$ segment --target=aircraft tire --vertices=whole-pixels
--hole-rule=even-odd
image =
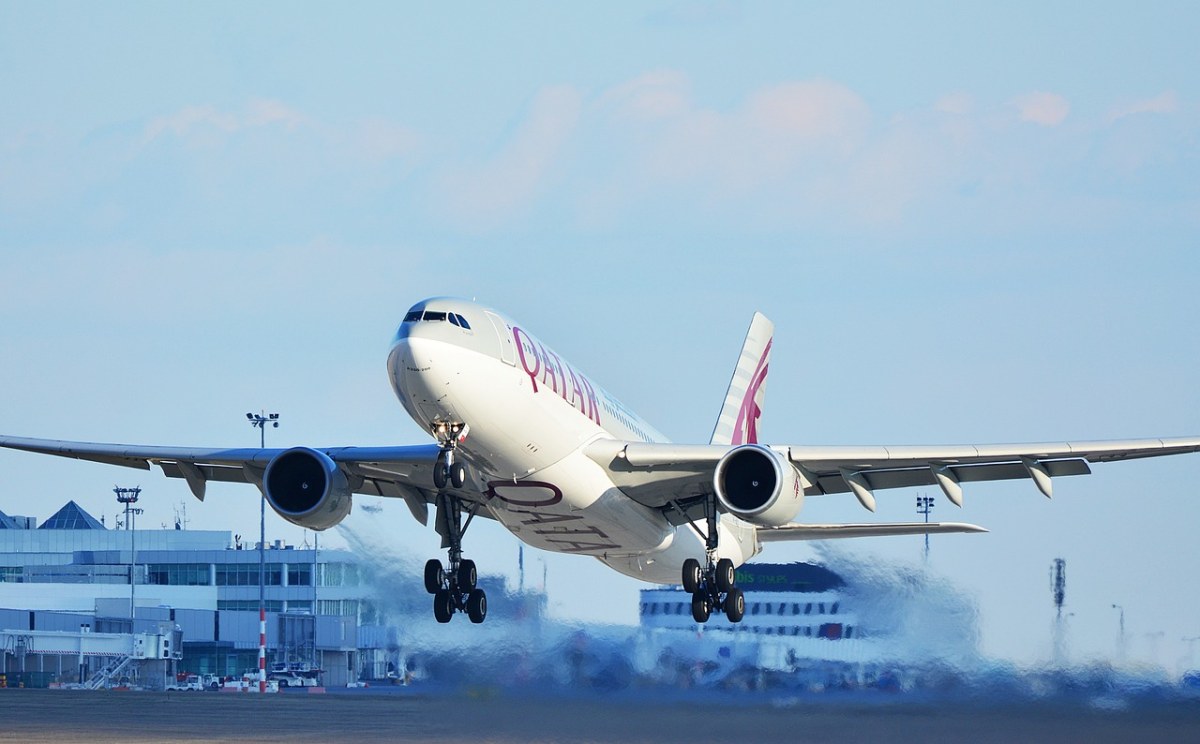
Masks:
[[[465,559],[460,562],[457,574],[457,588],[459,592],[468,593],[476,589],[478,576],[475,562],[469,559]]]
[[[694,594],[691,605],[693,618],[698,623],[706,623],[710,617],[711,611],[710,599],[704,594]]]
[[[433,476],[434,484],[436,489],[441,490],[446,488],[448,476],[447,469],[443,461],[439,458],[434,467]]]
[[[484,622],[487,614],[487,601],[485,592],[480,589],[475,589],[470,592],[467,601],[467,614],[472,623],[478,624]]]
[[[684,561],[682,572],[682,584],[685,591],[694,595],[699,589],[702,577],[702,571],[698,560],[690,558]]]
[[[467,477],[465,465],[456,461],[453,465],[449,466],[449,481],[453,488],[460,489],[465,485]]]
[[[434,614],[435,618],[438,623],[449,623],[454,612],[453,600],[449,589],[440,589],[434,596]]]
[[[441,562],[436,559],[431,559],[425,564],[424,575],[424,583],[426,591],[430,594],[435,594],[442,589],[445,577],[443,568]]]
[[[715,582],[719,591],[724,592],[730,591],[735,586],[736,572],[733,562],[729,559],[721,559],[717,562],[716,569],[716,577]]]
[[[744,595],[741,589],[733,586],[729,591],[724,601],[724,611],[727,618],[731,623],[738,623],[743,619],[745,612],[745,602]]]

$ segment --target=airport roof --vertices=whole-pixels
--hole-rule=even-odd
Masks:
[[[106,527],[80,507],[72,499],[57,512],[44,522],[38,529],[75,529],[106,530]]]
[[[0,529],[19,529],[19,526],[7,515],[2,511],[0,511]]]

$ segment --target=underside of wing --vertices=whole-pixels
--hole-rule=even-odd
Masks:
[[[1187,438],[983,445],[897,446],[780,446],[760,448],[792,466],[806,496],[852,492],[865,508],[874,511],[876,490],[920,486],[938,486],[953,503],[962,505],[964,483],[1029,478],[1046,497],[1052,496],[1052,478],[1090,473],[1090,463],[1200,452],[1200,437]],[[702,504],[715,490],[714,477],[723,461],[739,448],[727,445],[687,445],[599,440],[588,446],[587,454],[610,473],[614,481],[628,496],[649,507],[661,509],[678,522],[703,517]]]

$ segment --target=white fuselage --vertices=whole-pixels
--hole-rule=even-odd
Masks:
[[[389,377],[398,398],[415,421],[430,430],[438,423],[466,423],[469,428],[456,452],[468,462],[471,477],[491,515],[526,544],[554,552],[592,555],[619,572],[647,581],[676,584],[685,558],[705,559],[705,544],[692,526],[675,527],[661,513],[629,499],[582,449],[599,438],[633,441],[666,441],[664,437],[518,324],[470,301],[438,298],[415,305],[398,333],[388,358]],[[740,565],[751,556],[755,546],[740,543],[727,521],[722,521],[718,555]]]

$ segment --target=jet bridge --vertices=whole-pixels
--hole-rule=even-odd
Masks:
[[[56,666],[60,679],[74,677],[86,689],[95,689],[114,686],[124,677],[143,680],[150,687],[160,687],[167,670],[167,663],[182,659],[182,631],[168,624],[161,627],[160,632],[127,634],[107,633],[93,633],[85,624],[78,632],[0,629],[0,672],[46,671],[47,661]],[[147,665],[158,661],[161,673],[155,675]],[[77,664],[78,676],[73,673]]]

